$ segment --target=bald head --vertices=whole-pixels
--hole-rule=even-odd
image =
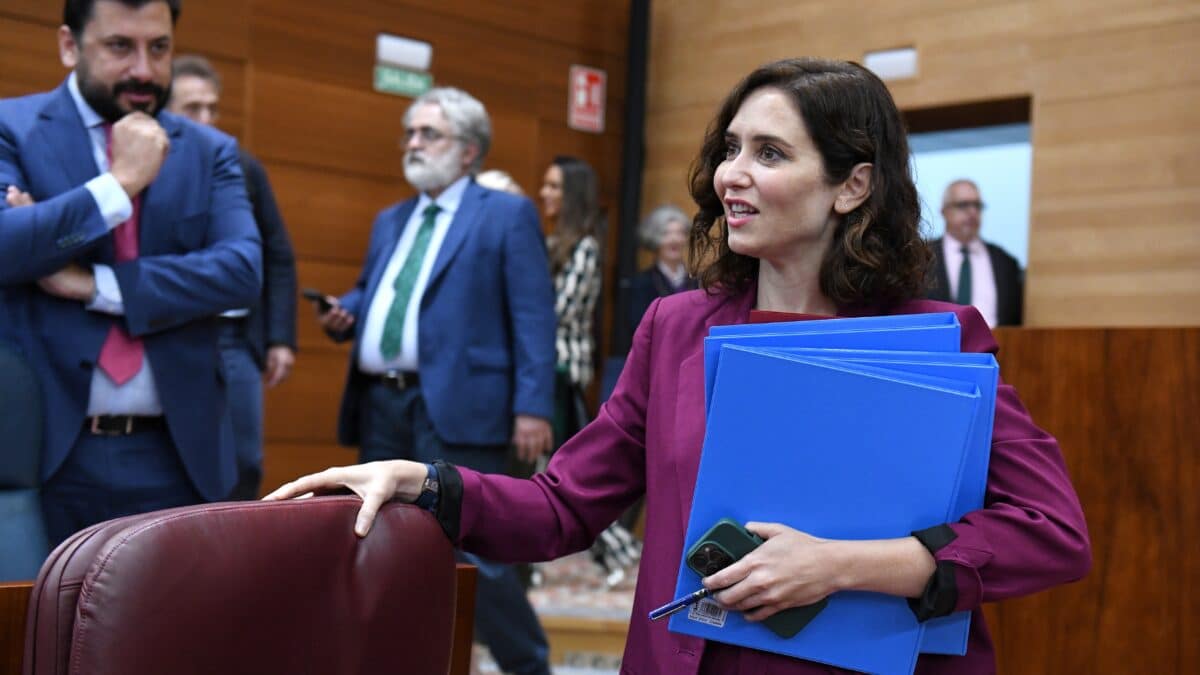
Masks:
[[[978,238],[981,225],[981,216],[984,207],[978,187],[974,182],[966,179],[958,179],[949,184],[944,192],[941,212],[945,220],[947,234],[962,244],[968,244]]]

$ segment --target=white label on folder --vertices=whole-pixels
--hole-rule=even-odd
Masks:
[[[728,612],[714,602],[706,599],[697,602],[689,607],[687,618],[690,620],[721,628],[725,625]]]

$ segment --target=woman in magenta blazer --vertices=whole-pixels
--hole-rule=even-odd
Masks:
[[[649,623],[647,611],[672,599],[703,441],[704,393],[702,342],[710,326],[806,316],[844,316],[955,311],[962,326],[962,351],[997,352],[997,346],[983,319],[973,308],[920,300],[929,255],[920,238],[918,205],[901,118],[883,82],[857,64],[795,58],[768,64],[751,73],[730,93],[709,129],[691,173],[691,192],[699,208],[690,232],[691,260],[707,262],[696,272],[703,289],[655,300],[638,327],[626,367],[612,395],[594,421],[560,450],[545,472],[526,481],[452,466],[389,462],[327,470],[281,487],[272,499],[347,486],[365,499],[355,531],[364,536],[380,503],[393,498],[429,505],[452,540],[464,549],[500,560],[548,560],[588,547],[600,531],[643,493],[646,498],[646,539],[622,673],[826,673],[843,671],[819,664],[669,633],[665,622]],[[839,590],[864,590],[908,597],[919,618],[939,616],[1080,579],[1090,567],[1090,549],[1084,518],[1055,439],[1034,424],[1010,385],[999,385],[986,505],[959,520],[902,538],[876,541],[823,541],[780,524],[749,524],[767,542],[737,563],[704,580],[719,602],[757,621],[788,607],[808,604]],[[966,656],[921,655],[917,673],[989,673],[996,667],[982,612],[975,612]],[[441,479],[436,496],[426,479]]]

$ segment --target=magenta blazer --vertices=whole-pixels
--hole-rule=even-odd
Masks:
[[[821,664],[712,643],[696,638],[668,632],[666,621],[649,623],[646,612],[672,599],[680,561],[705,430],[703,340],[712,325],[746,323],[756,293],[753,289],[738,295],[710,295],[697,290],[661,298],[650,305],[635,335],[628,361],[610,399],[601,407],[596,419],[559,450],[544,473],[526,480],[459,469],[464,483],[458,544],[465,550],[503,561],[545,561],[584,549],[640,495],[645,494],[645,542],[621,673],[634,674],[720,672],[773,673],[845,673]],[[938,562],[952,561],[957,591],[956,610],[975,609],[983,602],[1024,595],[1083,577],[1090,565],[1090,549],[1084,517],[1056,440],[1034,424],[1011,386],[1001,383],[998,390],[986,506],[951,525],[958,537],[935,553]],[[994,652],[981,612],[975,612],[966,656],[921,655],[916,673],[986,673],[995,671]],[[962,326],[962,351],[995,353],[999,349],[984,320],[974,308],[918,299],[897,307],[892,313],[905,314],[954,311]]]

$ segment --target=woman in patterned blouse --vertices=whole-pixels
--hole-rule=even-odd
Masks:
[[[548,241],[549,256],[556,294],[555,308],[558,321],[556,336],[557,362],[555,424],[555,447],[561,445],[588,421],[582,401],[582,391],[591,382],[594,372],[593,318],[601,287],[599,260],[600,247],[596,235],[600,219],[597,203],[597,182],[594,170],[583,160],[568,156],[557,156],[547,169],[539,195],[542,200],[544,221],[554,225]]]

